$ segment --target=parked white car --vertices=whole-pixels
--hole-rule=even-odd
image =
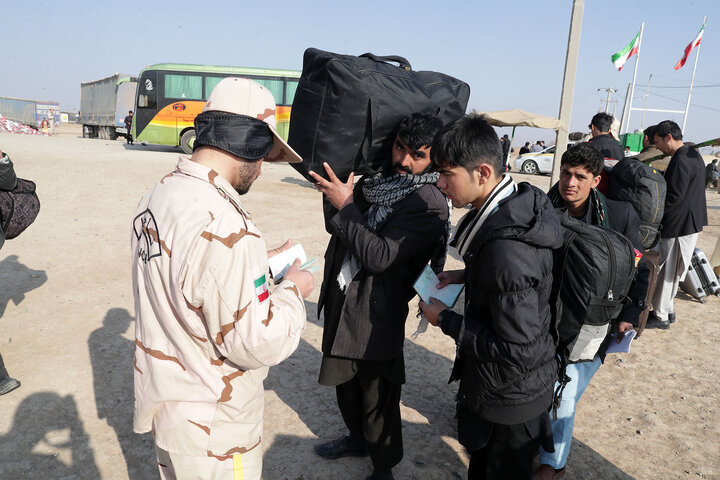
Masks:
[[[527,174],[535,174],[539,173],[544,174],[549,174],[552,170],[552,166],[555,150],[555,146],[553,145],[539,152],[528,153],[518,156],[513,163],[514,169]],[[569,148],[574,142],[572,142],[568,144]]]

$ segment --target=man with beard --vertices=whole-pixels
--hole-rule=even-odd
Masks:
[[[303,301],[313,289],[313,276],[299,269],[298,259],[271,293],[268,287],[268,253],[262,235],[239,200],[260,174],[262,161],[300,162],[300,158],[275,132],[275,103],[269,90],[252,80],[228,77],[217,84],[195,124],[197,134],[192,158],[181,157],[176,168],[142,198],[134,217],[132,239],[132,272],[136,314],[135,387],[134,430],[139,433],[153,431],[161,478],[227,480],[240,478],[257,480],[261,477],[262,457],[263,382],[270,366],[280,363],[297,348],[307,318]]]
[[[400,410],[399,406],[401,387],[405,380],[403,349],[408,302],[415,294],[412,285],[430,259],[438,271],[444,262],[449,211],[447,203],[436,186],[437,173],[430,173],[430,149],[434,135],[442,126],[440,120],[429,114],[415,113],[400,120],[392,149],[391,161],[382,173],[363,177],[353,189],[353,175],[344,183],[336,177],[329,165],[324,164],[329,180],[324,179],[314,172],[309,172],[333,209],[326,209],[327,229],[332,236],[325,255],[325,271],[317,311],[323,310],[325,320],[322,345],[323,356],[319,378],[321,385],[335,386],[339,408],[350,434],[315,447],[316,454],[326,459],[370,455],[374,470],[369,480],[393,479],[391,470],[403,457]]]

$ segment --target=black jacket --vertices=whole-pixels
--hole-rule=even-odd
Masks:
[[[463,317],[447,310],[442,314],[441,329],[457,340],[459,346],[451,380],[461,380],[457,402],[486,421],[503,424],[517,424],[535,418],[550,407],[557,371],[556,350],[550,330],[551,318],[550,298],[552,285],[553,249],[561,247],[563,239],[559,217],[545,193],[527,183],[519,183],[517,192],[499,203],[499,209],[488,217],[472,241],[465,255],[465,303],[464,330],[461,334]]]
[[[622,160],[625,156],[624,150],[616,140],[609,134],[602,134],[589,140],[589,144],[591,145],[602,154],[604,158],[616,159],[617,160]]]
[[[332,235],[325,254],[324,278],[318,302],[318,313],[325,307],[325,319],[322,344],[322,354],[354,359],[373,360],[389,360],[402,356],[405,333],[405,322],[408,315],[408,303],[415,294],[413,284],[440,242],[444,240],[449,211],[445,198],[434,185],[424,185],[392,206],[392,211],[375,233],[368,226],[364,214],[369,206],[362,194],[363,179],[354,188],[354,202],[335,214],[326,210],[327,228]],[[360,260],[362,267],[348,287],[344,299],[337,285],[337,277],[348,249]],[[339,309],[326,307],[340,304]]]
[[[661,233],[661,238],[673,238],[688,235],[702,231],[703,227],[708,224],[707,210],[705,192],[705,164],[697,150],[684,145],[674,153],[665,172],[665,177],[667,189]]]

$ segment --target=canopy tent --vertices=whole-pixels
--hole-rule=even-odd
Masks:
[[[488,112],[478,112],[479,114],[484,115],[491,125],[498,126],[525,126],[538,128],[558,130],[562,126],[562,122],[556,118],[538,114],[531,113],[520,109],[511,109],[511,110]]]

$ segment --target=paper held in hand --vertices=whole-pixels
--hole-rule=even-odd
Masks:
[[[630,330],[625,332],[624,333],[623,338],[619,344],[616,340],[616,333],[611,334],[611,339],[607,348],[606,353],[629,353],[631,344],[636,335],[636,330]]]
[[[436,287],[439,282],[438,278],[432,270],[429,265],[426,265],[413,286],[415,290],[424,302],[429,303],[431,296],[441,301],[449,307],[453,306],[457,300],[464,286],[463,284],[449,284],[439,290]]]
[[[269,267],[275,282],[279,283],[295,260],[299,258],[301,262],[300,269],[304,269],[312,273],[319,268],[316,266],[311,266],[316,262],[317,258],[313,258],[308,261],[306,254],[301,244],[296,244],[288,249],[269,258],[268,261]]]

